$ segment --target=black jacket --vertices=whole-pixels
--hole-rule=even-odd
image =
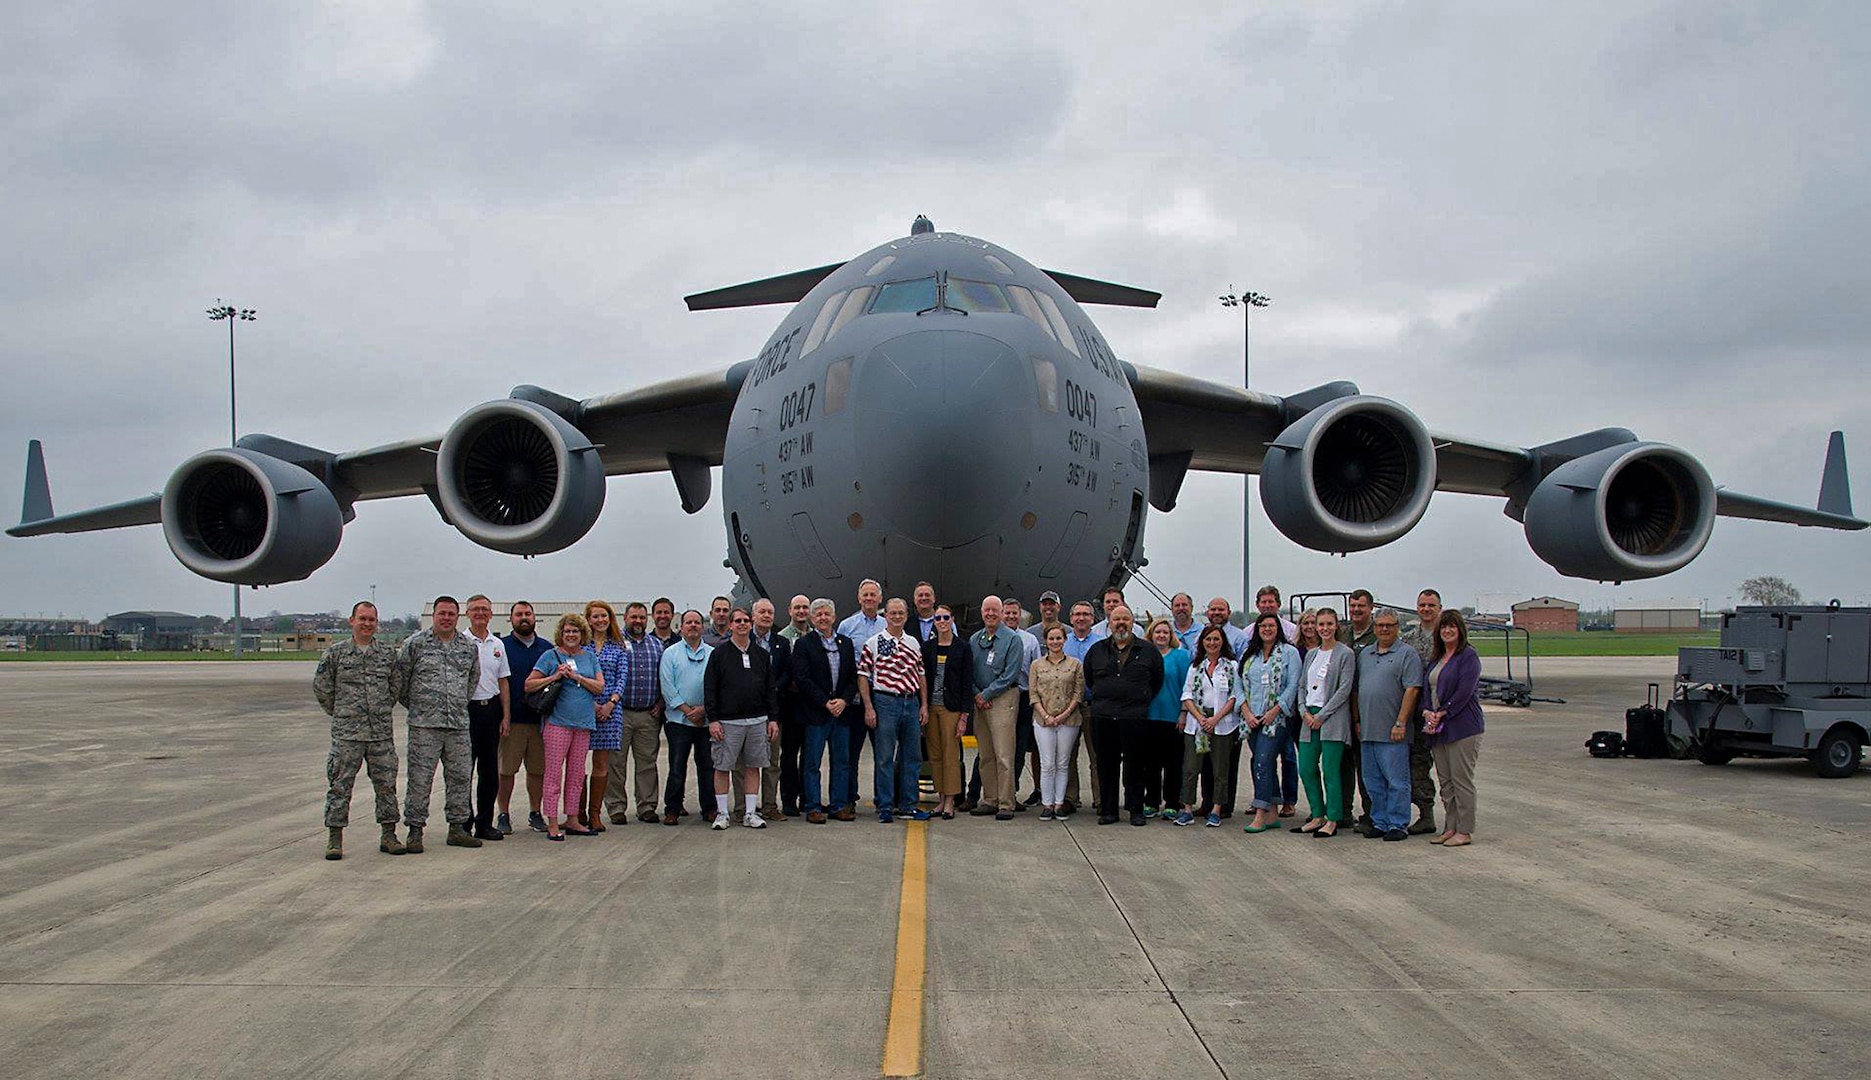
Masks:
[[[776,695],[770,656],[766,650],[751,642],[745,654],[730,640],[715,647],[709,657],[704,674],[704,711],[709,722],[764,716],[776,722],[778,718]],[[748,663],[741,662],[744,654]]]
[[[769,635],[770,640],[755,639],[755,644],[770,648],[771,670],[775,686],[778,714],[776,718],[782,722],[793,721],[793,679],[790,660],[790,642],[775,631]]]
[[[825,703],[836,698],[848,702],[844,714],[835,722],[847,724],[863,716],[859,703],[857,667],[854,645],[850,638],[842,634],[835,634],[840,660],[839,677],[835,686],[831,677],[829,660],[818,633],[814,630],[793,642],[790,660],[793,679],[795,714],[805,724],[822,724],[834,722]]]
[[[932,638],[922,644],[922,652],[925,668],[925,684],[931,691],[931,704],[938,704],[952,712],[973,713],[974,688],[972,678],[972,659],[967,638],[957,635],[946,648],[940,645]],[[937,682],[937,658],[939,653],[947,654],[943,680]]]
[[[1165,677],[1162,656],[1154,645],[1141,637],[1133,637],[1127,658],[1120,669],[1118,662],[1118,653],[1110,638],[1099,639],[1087,652],[1083,664],[1088,692],[1088,711],[1092,716],[1101,718],[1146,719],[1151,701],[1162,686]]]

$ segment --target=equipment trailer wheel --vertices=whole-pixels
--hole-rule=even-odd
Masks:
[[[1714,739],[1712,735],[1695,744],[1694,753],[1697,760],[1706,765],[1721,766],[1730,763],[1735,756],[1735,752]]]
[[[1842,725],[1826,732],[1813,752],[1810,759],[1818,776],[1831,779],[1849,777],[1858,770],[1862,755],[1860,738],[1848,727]]]

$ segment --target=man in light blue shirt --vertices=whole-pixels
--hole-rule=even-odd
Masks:
[[[1220,626],[1223,630],[1234,658],[1238,660],[1251,650],[1251,637],[1247,631],[1233,625],[1231,621],[1232,611],[1228,600],[1219,596],[1211,599],[1207,607],[1208,625]]]
[[[977,816],[994,815],[998,821],[1014,818],[1014,764],[1018,702],[1017,684],[1024,659],[1025,637],[1001,626],[1003,606],[999,597],[987,596],[979,609],[985,626],[968,639],[975,689],[974,727],[983,782],[981,802],[971,813]]]
[[[1065,800],[1061,805],[1059,813],[1064,816],[1074,812],[1080,803],[1077,758],[1079,748],[1083,746],[1088,757],[1092,788],[1092,804],[1098,805],[1099,784],[1095,751],[1090,744],[1088,725],[1091,719],[1087,716],[1081,723],[1081,736],[1074,744],[1067,766],[1067,782]],[[1099,638],[1093,631],[1093,608],[1090,602],[1081,600],[1072,605],[1069,616],[1070,627],[1063,645],[1063,652],[1082,664],[1089,649]]]
[[[881,610],[883,599],[880,583],[873,579],[865,579],[859,585],[857,595],[859,611],[840,622],[837,632],[852,640],[855,655],[861,655],[870,638],[884,631],[886,622]],[[844,774],[848,781],[846,791],[834,792],[834,801],[854,811],[858,804],[858,782],[862,752],[867,739],[874,740],[874,730],[863,723],[849,724],[844,736],[848,739],[849,770]]]
[[[861,653],[869,639],[884,630],[886,623],[881,611],[883,598],[880,584],[871,578],[860,583],[857,594],[859,611],[849,616],[839,624],[838,631],[851,639],[856,650]]]
[[[703,678],[713,647],[702,642],[704,621],[701,611],[691,609],[681,615],[681,639],[663,652],[659,669],[659,682],[665,707],[665,727],[669,756],[669,774],[665,785],[663,825],[676,826],[684,810],[686,770],[693,755],[703,819],[711,823],[714,816],[711,754],[704,710]]]
[[[1126,606],[1123,591],[1115,587],[1107,587],[1100,596],[1105,617],[1090,628],[1093,641],[1109,637],[1109,616],[1114,609],[1120,606]]]
[[[1170,607],[1172,628],[1182,646],[1192,658],[1201,654],[1197,647],[1199,635],[1204,627],[1193,619],[1193,599],[1187,592],[1177,592],[1171,599]]]

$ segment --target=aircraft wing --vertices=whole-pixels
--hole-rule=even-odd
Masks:
[[[1160,510],[1172,507],[1185,470],[1258,474],[1285,431],[1318,408],[1359,394],[1349,382],[1330,383],[1287,398],[1134,364],[1126,367],[1141,413],[1151,455],[1152,501]],[[1517,447],[1426,431],[1435,456],[1435,490],[1508,498],[1510,515],[1516,517],[1539,482],[1573,460],[1621,446],[1639,444],[1637,436],[1625,429],[1604,429],[1542,446]],[[1828,450],[1818,507],[1803,506],[1717,489],[1713,507],[1715,515],[1857,531],[1871,525],[1851,513],[1842,436],[1835,432]]]
[[[679,473],[678,488],[685,505],[707,501],[707,466],[720,464],[729,417],[748,362],[706,373],[689,375],[579,402],[530,386],[516,388],[511,397],[543,406],[576,427],[595,447],[606,476],[670,470]],[[441,436],[421,437],[335,455],[261,434],[241,439],[240,449],[287,461],[312,473],[339,498],[348,520],[352,502],[434,493]],[[54,514],[41,443],[30,442],[21,523],[5,531],[15,537],[95,531],[161,523],[162,494],[152,494],[110,505],[61,515]]]

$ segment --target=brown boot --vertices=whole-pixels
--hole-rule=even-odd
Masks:
[[[332,861],[341,860],[343,856],[342,847],[342,841],[343,827],[329,827],[327,843],[324,854],[324,859]]]
[[[405,854],[405,846],[397,836],[395,823],[382,824],[380,844],[379,848],[380,852],[392,855],[400,855]]]
[[[591,792],[588,802],[587,819],[588,823],[586,827],[595,832],[607,831],[602,810],[604,791],[600,788]]]
[[[419,854],[424,853],[423,834],[424,826],[410,825],[408,829],[404,846],[406,854]]]
[[[483,842],[471,832],[464,823],[450,823],[445,843],[450,846],[477,848],[483,846]]]

